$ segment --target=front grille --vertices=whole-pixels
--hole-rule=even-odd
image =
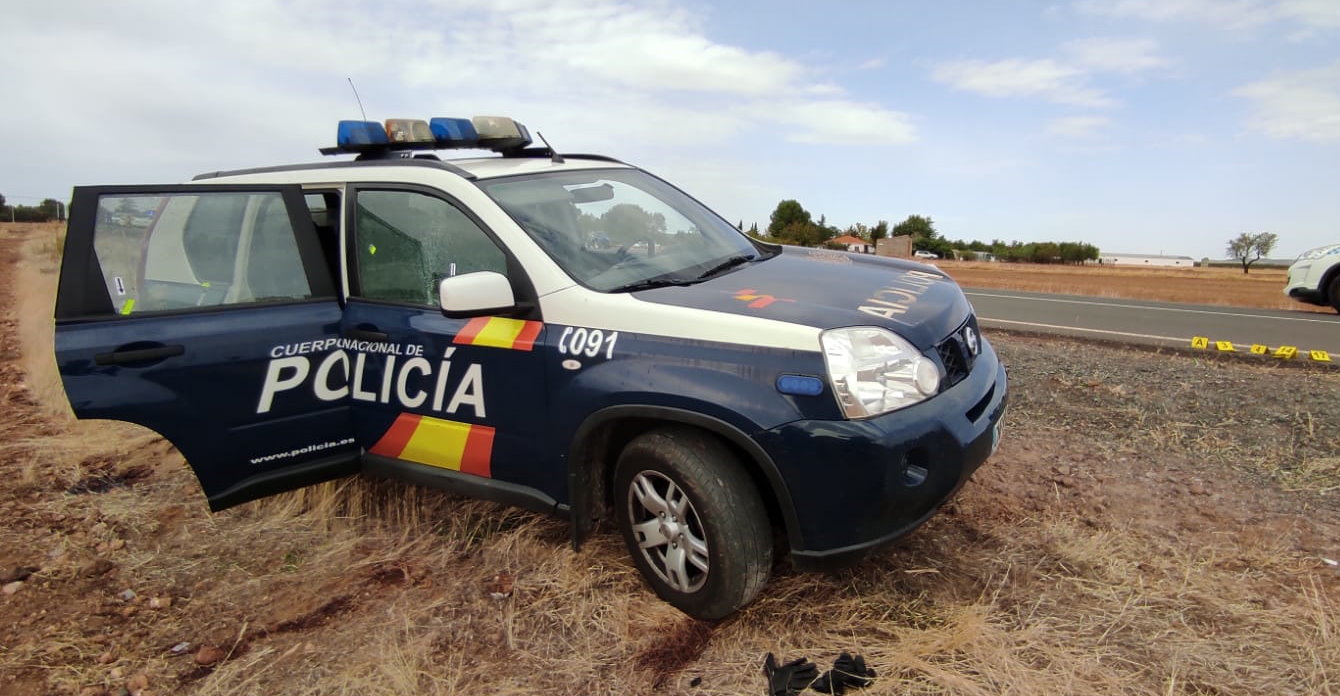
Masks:
[[[978,336],[979,346],[981,341],[975,317],[970,316],[967,322],[936,345],[936,351],[941,361],[945,371],[941,389],[948,389],[966,378],[971,371],[975,357],[970,350],[965,337],[965,329],[970,329]]]

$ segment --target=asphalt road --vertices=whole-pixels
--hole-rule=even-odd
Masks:
[[[1189,347],[1194,336],[1209,339],[1209,350],[1216,350],[1216,341],[1229,341],[1241,352],[1247,352],[1253,344],[1267,345],[1272,351],[1281,346],[1295,346],[1304,360],[1312,350],[1327,351],[1336,365],[1340,365],[1340,314],[1324,314],[1302,311],[1250,309],[1207,305],[1175,304],[1123,299],[986,289],[964,288],[965,293],[974,305],[981,324],[986,327],[1062,334],[1150,344]]]

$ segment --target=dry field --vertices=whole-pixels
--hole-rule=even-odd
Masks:
[[[1334,309],[1297,302],[1282,295],[1288,276],[1285,270],[1255,268],[1247,276],[1232,268],[1134,268],[997,263],[938,260],[933,262],[962,285],[969,287],[1085,295],[1161,301],[1332,313]]]
[[[867,694],[1340,694],[1340,573],[1323,559],[1340,559],[1340,374],[1303,367],[1246,363],[997,334],[991,336],[1011,367],[1012,401],[1002,448],[947,509],[916,533],[848,571],[804,575],[780,566],[759,601],[727,621],[693,622],[655,599],[638,578],[615,535],[607,532],[574,553],[560,521],[393,483],[349,479],[211,515],[180,455],[166,441],[131,425],[71,420],[54,375],[49,333],[55,245],[49,232],[0,230],[0,567],[0,694],[508,694],[760,694],[762,655],[807,656],[826,667],[842,650],[863,653],[879,675]]]

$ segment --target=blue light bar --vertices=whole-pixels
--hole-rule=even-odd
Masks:
[[[468,119],[438,117],[430,119],[429,124],[435,143],[444,148],[459,148],[474,147],[478,145],[479,137],[472,122]]]
[[[363,121],[343,120],[338,123],[337,142],[337,148],[355,148],[386,145],[389,143],[383,124],[371,121]]]
[[[326,155],[359,154],[361,158],[384,158],[409,151],[476,148],[492,150],[507,156],[520,152],[532,144],[531,135],[525,126],[507,117],[476,117],[472,119],[437,117],[426,121],[411,119],[388,119],[385,124],[369,121],[339,121],[337,146],[320,148],[320,152]]]

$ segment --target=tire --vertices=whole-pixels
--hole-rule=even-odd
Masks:
[[[1329,283],[1329,289],[1327,295],[1330,305],[1340,314],[1340,273],[1336,273]]]
[[[714,620],[727,616],[751,602],[766,583],[772,564],[772,536],[766,511],[755,485],[732,452],[712,435],[685,427],[668,427],[650,431],[633,439],[623,450],[616,465],[613,490],[616,518],[635,565],[659,597],[695,619]]]

